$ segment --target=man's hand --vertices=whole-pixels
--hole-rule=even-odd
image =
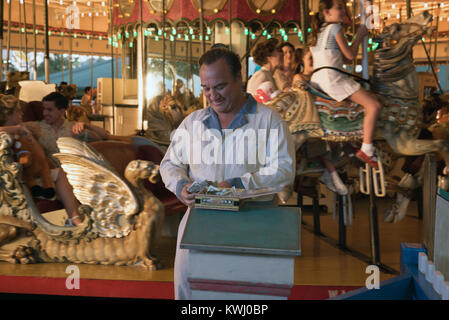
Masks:
[[[191,207],[193,206],[195,202],[195,198],[194,194],[186,190],[192,183],[188,183],[190,184],[185,185],[182,190],[181,192],[181,196],[187,206]]]
[[[88,124],[87,124],[83,122],[76,122],[72,127],[72,132],[76,135],[81,133],[86,129],[88,129]]]

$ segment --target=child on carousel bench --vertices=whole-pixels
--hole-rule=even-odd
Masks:
[[[331,67],[343,70],[343,58],[350,60],[356,58],[359,46],[367,31],[365,26],[360,27],[350,47],[345,39],[342,24],[347,16],[345,4],[343,0],[320,0],[319,5],[319,12],[314,15],[312,23],[312,31],[313,39],[311,48],[314,64],[314,69],[319,71],[314,72],[311,78],[311,83],[318,87],[335,100],[340,101],[347,99],[364,107],[365,113],[363,124],[363,141],[361,149],[356,152],[356,157],[362,161],[367,163],[374,168],[378,168],[377,160],[374,154],[373,139],[376,122],[382,107],[381,103],[364,89],[355,81],[344,74],[333,69],[325,68]]]

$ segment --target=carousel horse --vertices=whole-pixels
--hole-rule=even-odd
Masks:
[[[373,176],[382,177],[381,185],[375,187],[378,196],[385,195],[383,176],[391,171],[397,157],[418,156],[434,152],[439,152],[447,166],[449,166],[449,144],[446,140],[420,139],[419,136],[423,127],[423,114],[418,95],[418,81],[413,60],[413,47],[425,33],[432,31],[426,26],[433,18],[427,11],[404,22],[385,27],[378,40],[383,45],[374,52],[373,72],[370,83],[372,92],[384,106],[376,125],[375,139],[381,172],[373,172]],[[294,137],[297,150],[307,141],[314,139],[324,140],[335,145],[331,149],[336,156],[337,166],[343,168],[350,178],[360,176],[361,192],[367,192],[364,180],[369,169],[354,170],[354,148],[351,143],[361,141],[364,112],[362,107],[349,101],[337,102],[309,84],[303,84],[289,92],[283,93],[266,105],[280,112],[282,116],[289,124],[290,130]],[[403,201],[407,194],[406,190],[418,186],[421,178],[418,172],[415,176],[407,175],[397,183],[396,190],[403,191],[392,208],[386,213],[385,221],[397,221],[404,217],[409,202]],[[448,177],[440,177],[440,181],[446,181]],[[302,164],[297,164],[300,171]],[[385,180],[392,182],[386,176]]]
[[[166,147],[170,144],[170,133],[177,128],[184,118],[183,106],[182,103],[170,94],[164,96],[160,95],[153,98],[152,99],[146,112],[146,119],[148,122],[148,128],[146,132],[146,137],[159,145]]]
[[[159,166],[144,160],[133,160],[126,165],[123,177],[102,154],[88,144],[72,138],[60,138],[57,142],[60,152],[55,155],[59,160],[73,188],[75,196],[82,204],[78,209],[85,217],[83,223],[75,227],[65,227],[52,224],[40,214],[33,202],[30,194],[20,181],[20,165],[14,161],[12,147],[13,141],[7,133],[0,131],[0,185],[5,186],[0,189],[0,260],[13,263],[62,262],[113,265],[139,265],[151,269],[160,268],[160,263],[153,253],[161,232],[165,213],[164,206],[143,183],[157,183]],[[122,147],[120,151],[124,157],[128,149]]]

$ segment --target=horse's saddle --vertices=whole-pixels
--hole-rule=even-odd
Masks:
[[[315,105],[326,136],[332,137],[336,140],[351,140],[355,138],[360,138],[362,134],[364,111],[363,106],[353,103],[349,99],[339,102],[333,99],[320,90],[309,83],[307,89],[315,98]]]

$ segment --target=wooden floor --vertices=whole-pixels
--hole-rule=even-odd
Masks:
[[[347,250],[341,250],[335,244],[338,237],[338,224],[333,219],[331,213],[321,215],[321,230],[324,236],[317,236],[312,232],[313,218],[311,212],[303,211],[303,226],[301,230],[301,238],[302,256],[295,258],[295,286],[349,286],[360,287],[365,285],[365,281],[368,276],[365,272],[366,268],[369,264],[370,249],[368,211],[368,203],[366,198],[355,200],[353,225],[347,227]],[[377,203],[379,220],[380,254],[381,263],[391,270],[400,271],[400,242],[422,243],[421,232],[422,221],[417,218],[417,211],[416,202],[411,202],[406,219],[396,224],[382,223],[382,215],[392,199],[379,199]],[[175,245],[175,238],[163,237],[158,248],[158,254],[164,265],[163,270],[151,271],[143,271],[139,266],[124,267],[79,265],[81,279],[123,280],[164,283],[172,288]],[[66,268],[69,264],[53,264],[15,265],[0,262],[0,277],[36,277],[67,278]],[[398,275],[393,273],[381,272],[381,281]],[[172,295],[172,290],[167,295]]]

